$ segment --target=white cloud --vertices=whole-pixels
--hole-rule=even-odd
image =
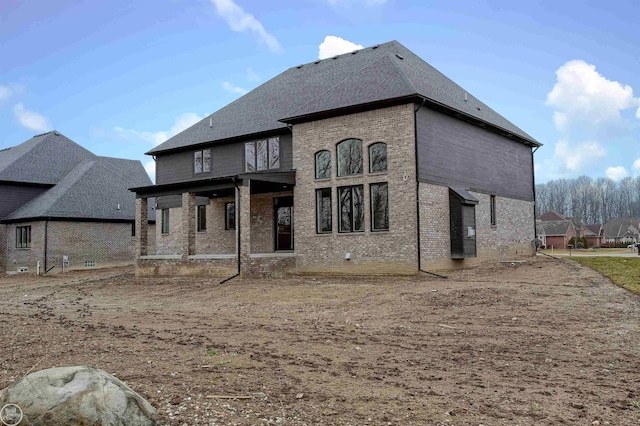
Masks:
[[[640,158],[639,158],[635,160],[632,167],[633,167],[634,170],[640,171]]]
[[[351,52],[362,49],[363,46],[344,39],[337,36],[327,35],[324,40],[319,46],[319,59],[324,59],[332,57],[338,55]]]
[[[219,16],[224,19],[232,30],[236,32],[251,32],[259,41],[263,43],[274,53],[281,53],[283,49],[275,37],[266,31],[262,24],[252,15],[246,12],[237,4],[232,0],[210,0],[214,5]]]
[[[607,168],[606,173],[605,171],[607,177],[612,180],[617,181],[621,180],[629,175],[626,169],[622,166],[618,166],[616,167],[611,167]]]
[[[252,82],[256,82],[261,80],[260,76],[251,68],[249,67],[246,72],[247,76],[247,80]]]
[[[559,140],[555,147],[554,153],[556,158],[561,161],[564,167],[569,171],[576,172],[583,170],[587,166],[606,155],[606,152],[602,146],[597,142],[586,142],[578,144],[572,144],[566,140]]]
[[[236,86],[229,82],[226,81],[221,84],[222,88],[228,92],[236,94],[244,95],[248,92],[246,89]]]
[[[43,132],[51,130],[51,126],[48,119],[44,116],[36,112],[25,109],[23,103],[17,103],[13,108],[15,116],[19,123],[26,128],[32,130],[32,131]]]
[[[117,135],[121,138],[129,140],[140,140],[151,143],[156,146],[164,142],[171,137],[177,134],[201,120],[201,117],[194,113],[185,113],[176,118],[173,126],[169,130],[153,132],[145,131],[141,131],[130,129],[125,129],[121,127],[115,127],[114,129]]]
[[[2,102],[10,98],[12,94],[12,91],[10,87],[4,85],[0,85],[0,102]]]
[[[145,163],[144,164],[144,168],[150,177],[153,182],[155,182],[155,173],[156,165],[155,160],[152,160]]]
[[[621,111],[640,106],[640,98],[634,98],[632,87],[608,79],[596,71],[596,67],[581,60],[574,60],[566,63],[556,71],[557,81],[553,88],[547,95],[546,104],[554,108],[554,121],[558,130],[567,130],[573,123],[579,123],[597,125],[621,121]],[[639,107],[635,117],[640,118],[640,109]]]

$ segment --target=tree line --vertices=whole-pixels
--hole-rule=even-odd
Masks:
[[[594,179],[588,176],[581,176],[573,179],[559,179],[536,185],[536,212],[537,216],[551,210],[568,217],[579,217],[584,224],[603,223],[613,219],[625,217],[640,217],[640,177],[627,177],[617,181],[602,177]]]

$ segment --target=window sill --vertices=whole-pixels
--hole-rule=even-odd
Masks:
[[[205,234],[208,232],[205,230],[201,230],[196,232],[199,234]]]
[[[315,178],[314,181],[317,182],[329,182],[333,179],[330,177],[326,178]]]
[[[363,236],[367,234],[365,231],[358,231],[356,232],[338,232],[337,235],[340,236]]]
[[[369,172],[370,177],[371,176],[375,176],[386,175],[388,174],[388,171],[382,171],[378,172]]]
[[[24,247],[20,248],[16,247],[15,250],[24,251],[30,251],[31,249],[31,247]]]
[[[341,180],[353,178],[361,178],[365,175],[362,173],[358,174],[342,176],[337,176],[336,178],[337,180]]]
[[[490,228],[494,230],[497,229],[497,225],[491,225]]]

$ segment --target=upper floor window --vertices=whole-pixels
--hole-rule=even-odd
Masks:
[[[279,138],[277,137],[245,143],[245,172],[252,172],[280,168],[280,159]]]
[[[387,171],[387,148],[386,144],[382,142],[378,142],[373,144],[369,146],[369,173],[379,172],[383,172]]]
[[[363,174],[363,160],[362,141],[358,139],[348,139],[341,142],[337,145],[337,160],[338,176],[345,176]]]
[[[315,157],[315,179],[331,178],[331,153],[326,150],[316,152]]]
[[[16,248],[31,248],[31,226],[16,226]]]
[[[205,150],[195,151],[194,154],[194,173],[200,173],[211,172],[211,157],[210,148]]]

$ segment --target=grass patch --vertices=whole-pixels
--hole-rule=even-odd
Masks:
[[[636,294],[640,295],[640,256],[637,258],[611,257],[573,257],[570,259],[581,264],[589,267],[599,272],[611,280],[617,285],[626,289]]]

